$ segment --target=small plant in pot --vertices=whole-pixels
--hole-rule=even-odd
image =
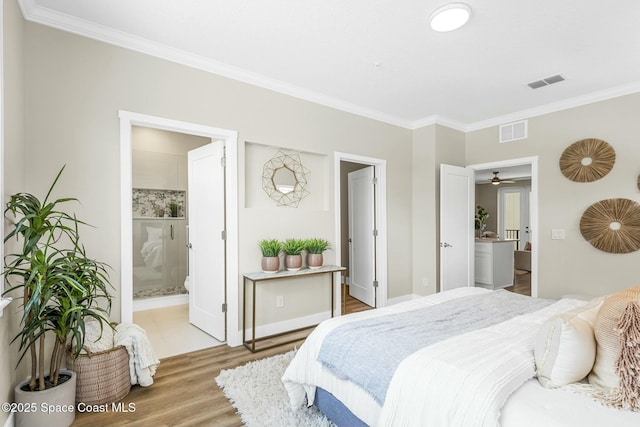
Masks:
[[[307,252],[307,264],[309,268],[313,269],[317,269],[323,266],[323,252],[330,249],[330,245],[328,241],[324,239],[318,238],[311,238],[305,241],[305,248]]]
[[[286,254],[285,259],[285,267],[290,271],[295,271],[299,270],[302,266],[302,253],[305,248],[305,241],[303,240],[290,238],[285,240],[282,245],[282,251]]]
[[[274,273],[279,271],[280,264],[280,260],[279,255],[282,251],[282,244],[279,240],[275,239],[262,239],[258,244],[260,248],[262,255],[262,263],[261,263],[263,272],[268,273]]]
[[[169,204],[170,216],[173,217],[179,217],[180,205],[174,202],[173,202]]]
[[[13,223],[15,227],[5,236],[4,243],[15,237],[19,244],[15,253],[6,254],[3,273],[8,286],[7,293],[13,292],[22,293],[22,309],[21,328],[13,340],[19,342],[20,357],[18,363],[29,353],[31,365],[31,376],[15,387],[15,402],[32,405],[34,412],[17,412],[17,425],[42,426],[71,424],[75,417],[76,378],[73,372],[60,369],[65,351],[69,348],[74,348],[76,358],[84,345],[85,319],[92,318],[108,325],[108,316],[111,306],[111,297],[107,289],[110,285],[107,270],[107,265],[89,258],[79,240],[78,226],[85,224],[72,215],[59,210],[59,205],[77,200],[73,198],[64,198],[50,201],[49,197],[64,168],[57,175],[43,202],[31,194],[19,193],[12,195],[5,209],[5,218]],[[54,404],[72,410],[47,413],[40,410],[48,404]],[[53,338],[53,347],[46,367],[45,340],[48,336]]]

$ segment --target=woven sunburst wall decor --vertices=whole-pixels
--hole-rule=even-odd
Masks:
[[[614,149],[606,142],[599,139],[592,138],[580,140],[574,143],[565,149],[560,158],[559,165],[564,176],[573,181],[578,182],[591,182],[600,179],[609,173],[613,167],[616,155]]]
[[[640,249],[640,204],[628,199],[619,198],[599,201],[586,209],[580,221],[580,231],[584,238],[592,245],[598,249],[606,252],[619,254],[633,252]]]

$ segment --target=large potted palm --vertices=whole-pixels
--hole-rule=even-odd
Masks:
[[[21,328],[13,340],[19,343],[20,356],[18,363],[29,353],[32,375],[15,387],[15,398],[18,403],[29,405],[29,411],[22,411],[17,414],[17,425],[33,426],[70,425],[75,417],[75,374],[71,371],[60,370],[66,349],[72,348],[74,357],[78,357],[84,343],[85,321],[94,319],[107,326],[111,305],[111,297],[108,291],[110,284],[106,264],[88,257],[84,247],[79,240],[79,226],[85,224],[72,215],[60,210],[59,205],[78,200],[74,198],[64,198],[50,201],[51,192],[64,170],[64,166],[57,175],[43,202],[29,193],[19,193],[12,195],[5,209],[5,217],[15,225],[4,238],[5,243],[14,237],[19,241],[17,252],[6,255],[3,273],[8,286],[7,293],[22,294],[22,309]],[[45,345],[47,338],[53,339],[52,349]],[[62,418],[56,421],[52,418],[58,416]],[[46,408],[56,408],[50,412]]]

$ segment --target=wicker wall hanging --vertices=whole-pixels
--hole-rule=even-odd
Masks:
[[[560,168],[565,177],[576,182],[591,182],[599,179],[608,174],[613,167],[615,160],[615,150],[606,142],[599,139],[592,138],[578,141],[566,148],[562,154],[559,162]]]
[[[592,245],[600,250],[611,253],[629,253],[640,249],[640,204],[628,199],[619,198],[603,200],[596,203],[587,208],[580,221],[580,231],[584,238]]]
[[[637,182],[638,189],[640,189],[640,175],[638,175]]]

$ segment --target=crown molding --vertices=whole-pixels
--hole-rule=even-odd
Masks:
[[[35,0],[17,0],[26,20],[145,54],[263,88],[356,115],[411,130],[431,125],[438,124],[463,132],[470,132],[572,108],[617,97],[640,92],[640,81],[528,109],[467,124],[444,116],[432,115],[416,121],[400,118],[369,109],[332,97],[328,96],[219,62],[126,33],[38,5]]]
[[[353,114],[400,127],[410,129],[412,125],[410,121],[358,106],[345,101],[309,90],[209,59],[203,56],[194,54],[158,43],[66,14],[39,5],[33,0],[18,0],[22,13],[26,20],[138,52],[239,81]]]
[[[473,123],[466,126],[466,132],[475,131],[512,122],[526,119],[590,104],[640,92],[640,80],[632,83],[594,92],[584,95],[575,97],[529,109],[523,110],[516,112]]]

